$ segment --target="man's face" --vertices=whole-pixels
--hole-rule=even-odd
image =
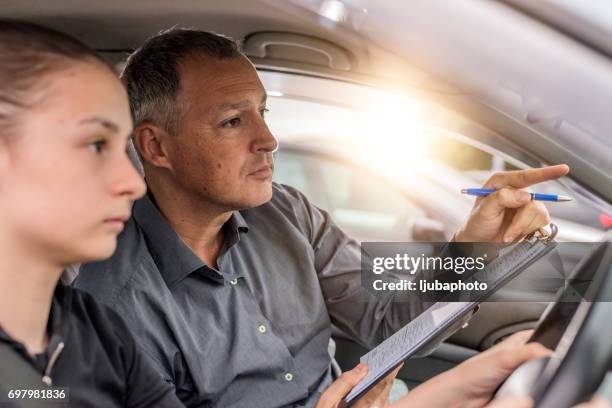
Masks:
[[[181,83],[178,99],[182,113],[178,133],[168,138],[168,158],[172,167],[175,182],[184,190],[194,194],[224,210],[235,210],[255,207],[268,201],[272,194],[273,159],[271,154],[277,147],[277,141],[270,132],[264,120],[266,93],[252,65],[243,57],[220,60],[203,57],[192,57],[183,62],[179,68]]]

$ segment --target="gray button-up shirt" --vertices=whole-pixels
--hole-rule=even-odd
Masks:
[[[290,187],[274,184],[272,200],[259,207],[236,212],[224,226],[225,242],[217,261],[218,270],[205,265],[171,228],[148,196],[135,203],[132,217],[119,237],[118,250],[109,260],[83,266],[75,285],[116,310],[125,318],[140,345],[176,389],[178,396],[189,406],[248,407],[313,406],[332,379],[328,346],[332,322],[347,335],[367,347],[372,347],[406,323],[419,312],[405,303],[392,303],[390,298],[373,296],[361,287],[359,244],[341,231],[325,212],[312,205],[302,194]]]

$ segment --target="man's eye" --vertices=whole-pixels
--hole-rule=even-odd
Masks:
[[[267,112],[269,112],[269,109],[265,108],[264,108],[260,110],[260,114],[262,118],[265,118]]]
[[[228,128],[232,128],[237,126],[241,123],[241,119],[236,117],[223,122],[222,125],[222,127]]]
[[[104,140],[98,140],[88,144],[88,146],[94,153],[99,154],[100,154],[106,145],[106,141]]]

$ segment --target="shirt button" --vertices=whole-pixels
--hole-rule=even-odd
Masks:
[[[258,326],[258,331],[261,333],[265,333],[266,331],[266,327],[262,324]]]
[[[237,278],[233,278],[229,281],[231,285],[236,285],[238,283],[238,279]]]
[[[293,374],[289,372],[288,372],[284,374],[284,379],[288,382],[292,381],[293,379]]]

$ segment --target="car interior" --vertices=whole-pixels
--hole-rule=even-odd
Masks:
[[[531,2],[520,0],[437,2],[421,0],[407,2],[356,0],[155,0],[87,2],[68,0],[42,2],[34,0],[0,1],[0,15],[39,23],[81,38],[120,70],[128,54],[151,35],[172,27],[196,27],[240,39],[244,51],[258,71],[268,92],[269,126],[281,144],[275,158],[275,181],[299,188],[358,241],[408,241],[441,242],[449,240],[470,212],[473,200],[458,193],[461,187],[481,185],[494,171],[536,167],[558,163],[570,164],[571,174],[546,188],[575,198],[574,208],[550,208],[553,221],[559,228],[558,242],[579,243],[553,261],[538,262],[484,303],[472,319],[427,356],[409,359],[398,375],[409,389],[481,352],[519,330],[537,328],[533,336],[560,350],[559,357],[520,368],[497,393],[523,393],[533,396],[538,407],[566,407],[595,390],[611,399],[612,376],[606,377],[612,353],[609,301],[612,294],[612,249],[609,244],[612,213],[612,116],[606,112],[612,97],[612,24],[571,1]],[[343,369],[351,369],[367,351],[336,329],[334,333],[335,358]],[[569,304],[562,296],[571,278],[588,279],[591,298]]]

